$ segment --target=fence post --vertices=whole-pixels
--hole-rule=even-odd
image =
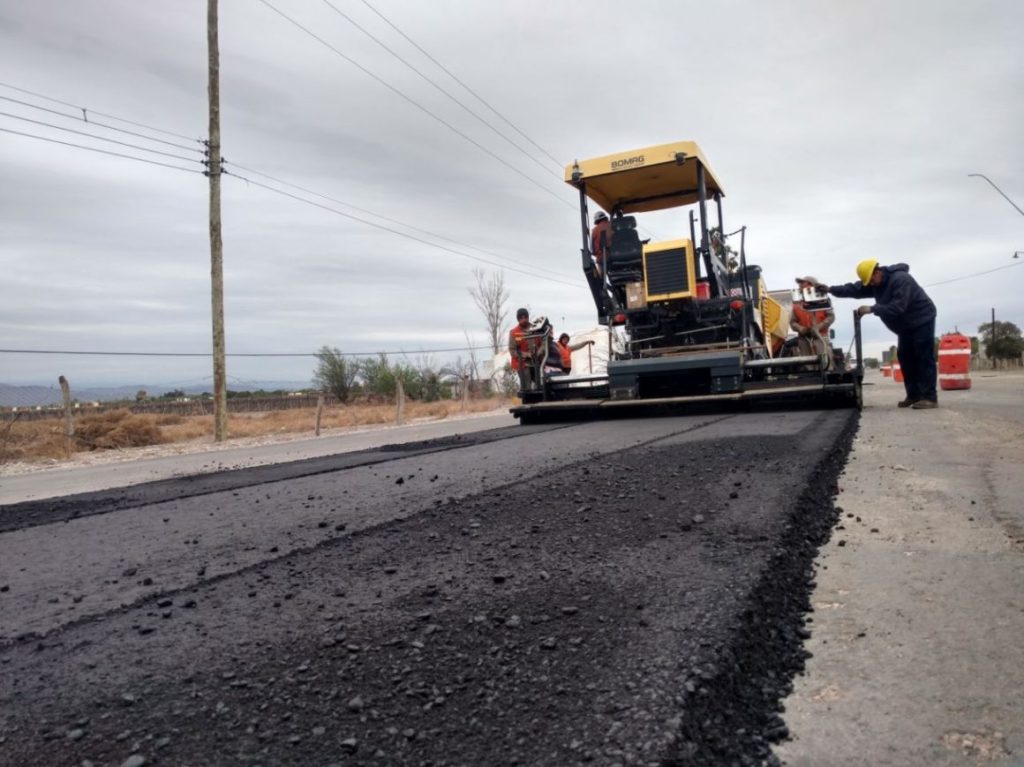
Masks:
[[[324,403],[324,394],[321,392],[318,396],[316,409],[315,430],[315,436],[319,437],[321,432],[321,420]]]
[[[396,425],[404,425],[405,405],[405,398],[404,387],[401,379],[396,379]]]
[[[462,380],[462,389],[461,410],[463,411],[467,410],[470,391],[471,379],[468,375]]]
[[[63,375],[60,375],[58,380],[61,387],[64,411],[64,443],[66,458],[71,456],[73,444],[74,428],[72,416],[70,388],[69,383]]]

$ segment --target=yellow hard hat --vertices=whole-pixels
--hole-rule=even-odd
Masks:
[[[874,259],[867,259],[858,263],[856,270],[857,275],[865,286],[869,284],[872,275],[874,271],[878,266],[878,261]]]

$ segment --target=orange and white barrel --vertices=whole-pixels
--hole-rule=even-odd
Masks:
[[[899,362],[894,362],[892,368],[894,381],[898,383],[904,383],[904,377],[902,372],[901,367]]]
[[[943,335],[940,339],[938,351],[938,376],[940,388],[944,390],[957,390],[970,389],[972,383],[969,373],[971,354],[971,342],[967,336],[957,333]]]
[[[892,377],[892,365],[888,363],[881,365],[881,370],[883,377],[889,378]]]

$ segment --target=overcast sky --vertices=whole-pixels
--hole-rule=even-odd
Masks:
[[[809,272],[830,283],[850,281],[861,258],[907,263],[923,286],[991,269],[1012,268],[928,289],[939,308],[938,330],[976,331],[994,306],[998,317],[1024,325],[1024,253],[1024,218],[976,173],[984,173],[1024,208],[1024,4],[1016,0],[885,2],[517,2],[333,0],[267,0],[423,108],[418,108],[257,0],[221,0],[222,146],[229,170],[271,184],[232,165],[248,167],[446,239],[428,235],[316,197],[317,202],[466,254],[506,265],[511,311],[521,304],[570,331],[594,326],[596,312],[579,268],[580,237],[575,192],[561,181],[561,165],[582,158],[681,139],[698,141],[724,187],[727,228],[748,225],[748,258],[763,267],[770,289],[789,288],[795,275]],[[0,132],[0,349],[205,352],[211,348],[206,178],[201,176]],[[223,203],[227,347],[231,353],[307,353],[327,344],[348,352],[439,349],[486,343],[482,320],[467,291],[476,261],[225,177]],[[197,140],[207,134],[205,1],[0,0],[0,82]],[[76,384],[191,384],[211,380],[209,359],[0,355],[0,383],[51,383],[62,373]],[[160,144],[42,111],[75,109],[0,86],[0,112],[85,131],[185,157],[182,161],[0,115],[0,127],[198,169],[197,142],[91,114],[89,118],[181,145]],[[229,388],[246,388],[250,381],[309,379],[312,358],[228,358]],[[352,25],[345,13],[529,152],[518,151]],[[381,13],[553,157],[556,163],[459,86],[373,11]],[[651,214],[648,229],[665,239],[682,234],[685,218]],[[864,322],[869,354],[895,341],[873,317]],[[848,339],[854,302],[839,301],[839,342]],[[500,162],[423,111],[428,110],[506,162]]]

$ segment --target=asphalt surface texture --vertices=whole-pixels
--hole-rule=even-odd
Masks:
[[[308,461],[0,507],[0,764],[21,765],[573,765],[776,764],[770,745],[788,737],[780,706],[804,666],[814,558],[838,518],[836,482],[858,425],[855,411],[804,411],[711,414],[511,429]]]

